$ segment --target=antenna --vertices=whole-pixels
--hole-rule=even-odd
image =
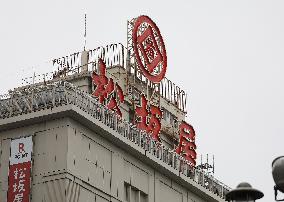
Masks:
[[[33,80],[32,84],[36,83],[35,82],[35,68],[34,67],[32,68],[33,72]]]
[[[203,164],[203,160],[202,156],[203,157],[201,153],[200,157],[201,155],[201,161],[200,165],[197,166],[197,168],[199,168],[204,171],[204,172],[208,174],[213,174],[214,176],[215,170],[215,157],[213,154],[212,158],[213,162],[211,164],[209,161],[209,154],[206,154],[206,160],[204,156],[204,161],[205,161]]]
[[[84,23],[84,27],[85,25],[84,30],[84,52],[86,49],[86,43],[87,29],[87,15],[85,12]]]
[[[208,165],[208,154],[206,154],[206,162]]]
[[[215,172],[215,159],[213,154],[213,175]]]

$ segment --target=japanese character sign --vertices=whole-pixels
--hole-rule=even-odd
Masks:
[[[196,164],[196,153],[195,148],[196,150],[195,139],[195,132],[192,126],[183,121],[180,125],[179,128],[180,131],[179,144],[176,150],[177,153],[181,155],[193,166],[197,165]]]
[[[154,22],[147,16],[139,16],[136,20],[132,33],[133,47],[137,62],[140,69],[146,78],[155,83],[159,83],[164,77],[166,72],[167,64],[167,59],[165,46],[162,37],[158,28]]]
[[[29,202],[30,182],[30,176],[31,162],[25,162],[27,163],[23,163],[11,166],[9,170],[9,185],[8,198],[8,202]]]
[[[121,117],[122,115],[120,108],[118,106],[119,104],[124,102],[124,96],[123,92],[121,88],[117,83],[115,85],[112,78],[107,78],[106,73],[106,66],[102,59],[99,59],[99,74],[93,71],[92,80],[96,87],[92,95],[99,98],[99,102],[102,104],[106,104],[107,108],[113,110]]]
[[[150,105],[150,110],[148,109],[147,100],[143,94],[141,97],[141,105],[140,107],[136,107],[135,112],[137,117],[141,119],[139,120],[141,121],[137,122],[137,128],[142,129],[140,130],[145,130],[147,133],[152,134],[153,139],[156,140],[160,141],[159,132],[160,134],[161,125],[160,121],[162,114],[161,110],[157,107],[153,105]]]
[[[32,142],[32,137],[27,137],[23,138],[17,139],[11,141],[11,152],[10,161],[8,185],[8,202],[29,202],[30,200],[29,193],[30,195],[30,188],[31,168],[31,164]]]

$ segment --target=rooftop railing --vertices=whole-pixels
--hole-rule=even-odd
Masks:
[[[119,44],[111,44],[104,47],[99,47],[92,50],[86,51],[88,55],[88,60],[83,62],[82,57],[82,52],[78,52],[62,57],[53,60],[43,64],[46,69],[53,69],[54,71],[43,74],[36,75],[25,78],[22,79],[22,85],[28,85],[42,82],[51,81],[56,78],[64,77],[78,73],[82,71],[82,67],[87,66],[88,71],[94,71],[98,72],[97,64],[99,59],[103,60],[108,68],[117,67],[123,67],[127,72],[128,70],[134,81],[139,81],[149,86],[161,94],[159,95],[182,111],[186,113],[186,107],[187,95],[184,90],[183,90],[173,82],[165,77],[158,86],[148,80],[141,72],[139,68],[138,68],[134,59],[127,60],[127,50],[122,44],[118,43]]]
[[[35,85],[15,91],[10,92],[10,95],[0,96],[0,125],[1,123],[1,119],[4,119],[30,113],[41,110],[70,104],[78,107],[82,110],[86,112],[99,121],[133,143],[137,145],[151,155],[161,164],[166,164],[177,171],[182,175],[199,184],[211,192],[222,198],[224,198],[230,188],[216,179],[212,176],[197,168],[193,167],[181,156],[172,150],[164,146],[163,144],[152,139],[150,135],[136,128],[136,126],[118,117],[115,113],[99,103],[93,96],[80,90],[73,85],[67,82],[58,82],[45,85]]]

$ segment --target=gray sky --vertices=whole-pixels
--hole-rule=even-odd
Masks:
[[[21,79],[34,68],[37,73],[49,72],[53,69],[44,69],[40,64],[53,58],[67,55],[83,49],[84,13],[88,14],[88,32],[87,47],[92,49],[98,46],[119,42],[126,44],[126,21],[141,14],[149,15],[159,27],[166,46],[168,58],[168,70],[166,76],[187,91],[189,95],[188,108],[189,114],[187,119],[195,128],[199,154],[215,154],[216,164],[216,172],[215,177],[234,188],[240,181],[247,181],[264,192],[265,196],[261,201],[273,201],[273,180],[271,174],[271,163],[274,158],[283,154],[284,130],[283,118],[284,114],[284,81],[283,77],[284,31],[284,1],[243,0],[233,1],[224,0],[190,1],[177,0],[173,1],[100,1],[96,0],[88,1],[4,1],[0,1],[0,45],[1,71],[0,77],[1,85],[0,92],[3,93],[21,83]]]

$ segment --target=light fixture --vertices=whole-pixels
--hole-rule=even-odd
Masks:
[[[226,201],[235,202],[253,202],[258,199],[262,198],[264,195],[262,192],[256,189],[252,188],[252,187],[249,183],[245,182],[242,182],[234,189],[230,191],[226,194]]]
[[[280,192],[284,193],[284,156],[279,156],[281,157],[277,157],[272,163],[272,172],[273,178],[275,182],[274,191],[275,189],[275,200],[278,201],[284,201],[284,199],[278,200],[277,197],[278,191],[282,191]]]

